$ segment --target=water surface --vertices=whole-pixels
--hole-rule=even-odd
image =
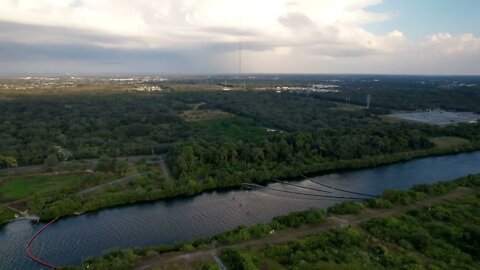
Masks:
[[[315,207],[327,208],[338,201],[298,195],[291,195],[267,190],[234,190],[236,191],[206,193],[193,197],[113,208],[80,216],[62,219],[48,227],[31,246],[31,251],[39,258],[55,265],[79,264],[89,256],[100,256],[103,252],[116,248],[133,248],[187,241],[191,239],[208,236],[243,225],[250,225],[261,222],[266,223],[276,216]],[[480,151],[455,155],[426,158],[368,169],[330,174],[312,178],[313,180],[340,188],[371,194],[379,194],[386,189],[407,189],[416,184],[444,181],[472,174],[480,173]],[[35,224],[24,219],[6,224],[0,232],[0,269],[42,269],[42,267],[30,261],[24,250],[24,245],[43,224]],[[321,194],[317,192],[305,190],[274,182],[269,187],[279,189]],[[295,183],[307,187],[323,188],[310,181],[303,181]],[[340,192],[334,192],[333,195],[350,195]]]

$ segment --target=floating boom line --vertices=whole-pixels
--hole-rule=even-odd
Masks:
[[[310,179],[307,177],[303,175],[300,176],[304,177],[306,181],[307,180],[312,182],[318,185],[329,188],[335,190],[347,193],[364,196],[376,198],[380,196],[378,196],[372,195],[363,193],[346,190],[333,187],[333,186],[326,185]]]
[[[313,188],[307,187],[302,186],[290,183],[285,181],[281,181],[276,179],[273,179],[273,181],[287,185],[296,187],[309,190],[322,192],[327,193],[333,193],[330,191],[328,191],[320,189]]]
[[[58,269],[57,267],[41,260],[37,258],[31,253],[30,248],[30,247],[33,242],[46,228],[59,219],[59,217],[57,217],[51,221],[47,224],[42,227],[39,231],[35,233],[33,237],[28,241],[25,247],[25,251],[26,251],[28,257],[33,261],[41,265],[51,269]]]
[[[325,195],[317,194],[306,193],[291,191],[287,191],[279,189],[273,188],[268,187],[256,184],[248,183],[243,183],[243,185],[253,187],[262,188],[279,192],[308,196],[320,197],[325,198],[345,199],[356,200],[362,200],[365,198],[342,196]]]

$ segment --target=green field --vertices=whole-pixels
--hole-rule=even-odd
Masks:
[[[251,119],[245,117],[236,116],[227,118],[205,121],[197,124],[197,128],[206,136],[220,137],[231,138],[251,138],[256,137],[267,134],[267,129]]]
[[[182,117],[185,121],[190,122],[199,122],[213,120],[222,119],[227,118],[232,116],[230,113],[224,112],[220,110],[195,110],[197,109],[193,110],[187,111],[182,114]]]
[[[0,201],[9,201],[21,199],[36,194],[40,194],[54,191],[68,186],[70,188],[77,186],[84,180],[84,176],[77,174],[71,174],[67,175],[49,175],[27,176],[5,177],[0,178]]]
[[[337,106],[330,109],[335,110],[352,111],[356,111],[365,109],[365,106],[363,106],[352,104],[339,103],[335,103]]]
[[[470,141],[466,139],[458,137],[454,137],[444,136],[445,137],[440,137],[432,138],[431,141],[434,145],[440,148],[450,148],[455,147],[462,146],[466,144],[470,143]]]

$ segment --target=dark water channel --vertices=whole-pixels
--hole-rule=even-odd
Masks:
[[[212,235],[242,225],[250,225],[261,222],[266,223],[276,216],[315,207],[325,208],[337,202],[299,195],[291,195],[275,191],[243,190],[205,193],[196,197],[179,199],[107,209],[94,213],[62,219],[50,226],[31,246],[32,253],[41,259],[55,265],[80,264],[83,258],[100,255],[105,251],[115,248],[123,248],[146,247],[159,244],[167,244]],[[480,151],[448,156],[426,158],[374,168],[326,175],[312,178],[316,181],[340,188],[371,194],[378,194],[387,189],[407,189],[413,185],[448,180],[471,174],[480,173]],[[42,225],[23,220],[8,223],[0,231],[0,269],[42,269],[40,266],[30,261],[24,250],[25,244]],[[279,183],[275,183],[268,186],[277,189],[316,193]],[[308,180],[294,183],[303,186],[317,188],[322,188]],[[334,192],[333,195],[350,195],[340,192]]]

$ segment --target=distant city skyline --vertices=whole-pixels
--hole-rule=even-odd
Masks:
[[[59,73],[110,73],[170,73],[182,74],[235,73],[239,71],[239,47],[242,46],[242,73],[323,73],[461,75],[480,75],[480,18],[476,14],[480,8],[480,0],[336,0],[147,0],[137,1],[103,0],[0,0],[0,74]]]

